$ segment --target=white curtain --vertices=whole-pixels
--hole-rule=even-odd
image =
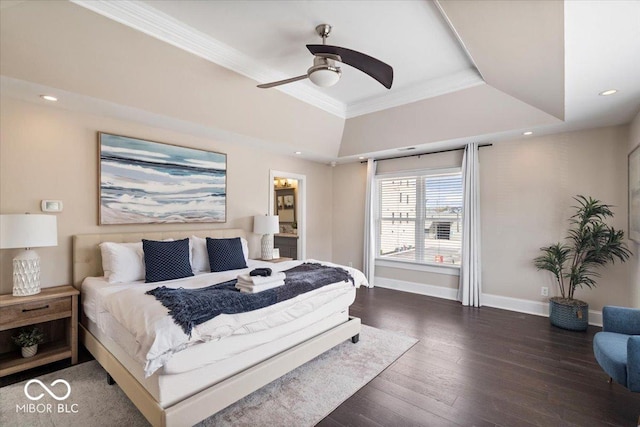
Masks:
[[[370,287],[374,287],[375,248],[376,246],[375,234],[376,230],[375,223],[375,184],[376,162],[372,159],[368,159],[367,166],[367,178],[366,191],[365,212],[364,231],[363,272],[368,280]]]
[[[463,185],[462,252],[462,258],[458,296],[458,300],[465,306],[481,307],[480,299],[482,288],[481,284],[480,223],[479,166],[477,143],[471,143],[466,146],[462,166]]]

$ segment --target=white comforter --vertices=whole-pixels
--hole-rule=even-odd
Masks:
[[[107,313],[114,318],[134,336],[138,344],[138,353],[132,356],[144,363],[145,375],[150,376],[167,362],[173,354],[198,342],[216,340],[229,336],[257,332],[292,321],[353,290],[353,284],[344,282],[329,285],[262,309],[231,315],[223,314],[194,327],[190,338],[174,321],[166,309],[154,296],[144,294],[150,290],[163,285],[172,288],[199,288],[230,280],[257,267],[268,267],[275,271],[286,270],[302,263],[302,261],[292,261],[274,264],[250,260],[247,269],[205,274],[183,279],[148,284],[140,282],[126,284],[110,285],[98,293],[94,292],[91,296],[90,303],[91,310],[86,310],[88,315],[103,331],[107,332]],[[353,276],[356,288],[362,285],[367,286],[367,281],[361,271],[340,265]],[[330,263],[312,260],[307,262],[318,262],[325,265],[336,266]]]

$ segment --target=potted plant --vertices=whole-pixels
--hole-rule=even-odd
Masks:
[[[36,327],[21,329],[19,333],[12,338],[16,345],[21,347],[22,356],[26,358],[34,356],[37,352],[38,344],[43,343],[44,335],[40,329]]]
[[[561,296],[550,298],[550,321],[552,325],[571,330],[586,330],[588,325],[588,303],[574,298],[576,288],[585,286],[589,288],[595,287],[599,274],[596,269],[609,263],[613,263],[617,260],[624,262],[632,255],[624,242],[624,232],[613,228],[605,223],[605,219],[613,216],[610,205],[606,205],[595,199],[579,195],[573,198],[579,203],[575,206],[576,212],[570,219],[571,227],[568,232],[567,243],[556,243],[550,246],[541,248],[542,254],[533,260],[537,269],[551,271],[557,282]]]

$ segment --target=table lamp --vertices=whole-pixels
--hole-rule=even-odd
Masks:
[[[273,234],[279,232],[279,217],[276,215],[266,215],[262,216],[254,216],[254,233],[263,235],[261,242],[261,258],[265,260],[273,259]]]
[[[13,296],[20,296],[34,295],[40,293],[40,259],[37,253],[30,248],[57,246],[57,224],[55,216],[39,214],[9,214],[0,216],[0,249],[21,248],[26,248],[13,259]]]

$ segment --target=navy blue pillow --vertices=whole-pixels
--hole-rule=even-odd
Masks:
[[[240,238],[218,239],[206,238],[207,249],[211,268],[211,272],[216,272],[246,268],[247,267]]]
[[[142,240],[145,263],[146,282],[148,283],[189,277],[194,275],[191,268],[189,256],[189,238],[173,241],[164,241]]]

